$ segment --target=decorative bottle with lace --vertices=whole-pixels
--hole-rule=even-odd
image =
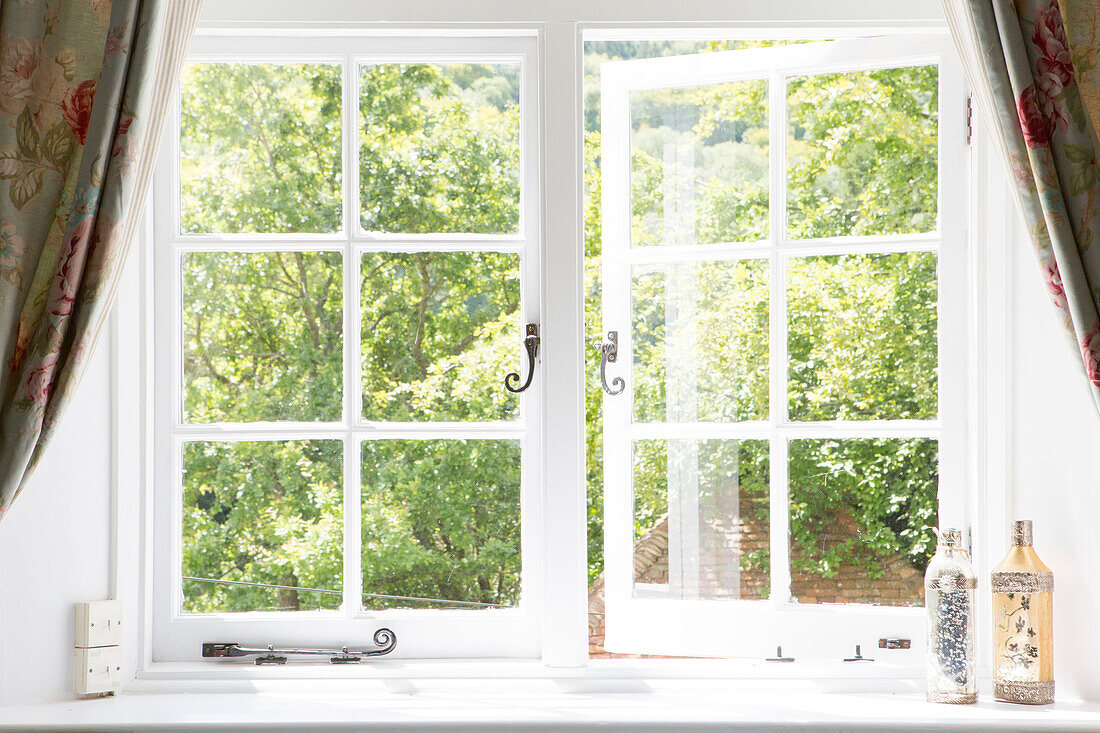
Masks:
[[[925,578],[927,622],[927,646],[926,694],[928,702],[968,704],[977,702],[975,605],[977,580],[968,552],[963,546],[961,531],[957,529],[944,529],[939,534],[937,550],[928,567]]]
[[[1053,626],[1052,599],[1054,584],[1053,572],[1039,559],[1032,545],[1032,521],[1014,521],[1012,546],[1007,556],[992,572],[993,640],[993,686],[995,699],[1026,704],[1046,704],[1054,701],[1053,656]]]

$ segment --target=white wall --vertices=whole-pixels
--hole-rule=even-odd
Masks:
[[[0,525],[0,704],[16,701],[46,700],[72,696],[73,603],[80,601],[107,598],[109,591],[111,524],[111,416],[110,337],[105,335],[92,357],[85,376],[35,475]]]
[[[1012,398],[1010,444],[1013,513],[1017,519],[1033,519],[1036,549],[1055,574],[1055,656],[1057,692],[1100,701],[1100,625],[1096,621],[1096,609],[1100,607],[1100,471],[1100,417],[1088,393],[1078,352],[1066,340],[1042,283],[1034,256],[1021,224],[1016,227],[1011,243],[1011,301],[1010,390]]]
[[[1100,625],[1094,624],[1090,610],[1100,606],[1100,587],[1092,569],[1100,567],[1100,421],[1079,377],[1080,367],[1061,334],[1039,278],[1034,257],[1013,211],[1007,242],[990,243],[988,256],[1008,258],[1009,337],[1002,350],[986,354],[991,361],[1003,360],[1008,380],[1010,449],[1005,486],[990,486],[989,491],[1008,490],[1015,517],[1034,519],[1037,549],[1056,574],[1056,673],[1060,694],[1100,701],[1100,679],[1094,660],[1100,657]],[[107,597],[111,590],[111,407],[110,338],[106,334],[35,478],[0,526],[0,703],[71,697],[72,603]],[[424,20],[426,2],[418,0],[366,4],[357,0],[263,0],[264,17],[275,19]],[[806,0],[774,0],[766,4],[741,0],[695,0],[673,5],[664,0],[639,0],[636,20],[654,19],[670,12],[685,12],[697,18],[780,19],[799,17],[821,6]],[[939,0],[887,4],[876,0],[835,0],[827,13],[834,19],[940,18]],[[120,465],[123,524],[120,541],[127,558],[119,584],[124,590],[136,586],[138,554],[124,546],[139,536],[137,494],[141,468]],[[243,20],[262,5],[255,0],[225,0],[205,3],[204,20]],[[528,3],[511,0],[488,0],[475,4],[486,19],[523,21]],[[601,4],[587,2],[586,12],[562,2],[563,11],[597,13]],[[455,2],[455,15],[468,12],[469,4]],[[128,668],[138,662],[130,654]]]

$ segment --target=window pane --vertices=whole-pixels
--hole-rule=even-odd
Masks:
[[[333,64],[299,64],[196,63],[185,66],[181,82],[181,227],[183,233],[333,233],[342,229],[341,68]]]
[[[789,80],[787,101],[789,118],[787,175],[788,189],[788,234],[793,238],[933,232],[937,225],[937,183],[938,67],[932,66],[916,67],[798,77]]]
[[[335,609],[341,606],[342,552],[342,444],[337,439],[275,442],[189,442],[183,447],[183,611],[188,613]],[[279,590],[210,580],[285,586]]]
[[[872,440],[798,440],[790,442],[790,542],[792,599],[802,604],[857,603],[891,606],[923,606],[923,576],[936,545],[932,528],[937,525],[938,445],[934,439],[876,439]]]
[[[520,330],[519,255],[504,253],[469,253],[427,252],[408,254],[369,253],[363,257],[361,270],[363,410],[364,419],[384,421],[477,421],[514,419],[518,414],[519,398],[504,388],[503,379],[508,372],[519,370]]]
[[[737,261],[635,266],[632,273],[634,419],[639,422],[739,421],[768,418],[768,263],[764,260],[741,260]],[[616,365],[609,365],[611,375]]]
[[[634,246],[688,245],[761,240],[768,238],[768,189],[769,159],[768,154],[767,81],[761,80],[673,89],[637,91],[630,94],[632,165],[631,176],[633,228],[632,237]]]
[[[362,228],[368,231],[408,233],[517,233],[520,208],[520,159],[519,64],[379,64],[360,67],[360,184]]]
[[[363,597],[364,608],[476,608],[488,605],[515,605],[520,595],[520,445],[518,440],[478,440],[370,440],[362,444],[362,482],[363,593],[405,598]]]
[[[317,421],[340,421],[342,413],[342,265],[341,253],[246,253],[194,252],[182,256],[184,340],[184,418],[186,422]]]
[[[789,336],[789,411],[793,420],[933,419],[938,415],[937,340],[937,256],[932,253],[906,253],[883,255],[849,255],[790,259],[788,282]]]
[[[649,595],[668,593],[677,598],[726,598],[759,599],[768,597],[770,586],[768,441],[758,440],[675,440],[642,440],[634,443],[634,566],[635,594]]]

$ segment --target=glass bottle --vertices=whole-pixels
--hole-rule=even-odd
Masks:
[[[929,563],[925,578],[927,622],[927,646],[926,694],[928,702],[968,704],[977,702],[975,606],[977,580],[967,550],[963,548],[961,531],[957,529],[945,529],[940,534],[936,553]]]
[[[1053,628],[1052,599],[1054,583],[1053,573],[1039,558],[1032,545],[1032,521],[1014,521],[1011,547],[1008,554],[992,573],[993,643],[993,678],[995,699],[1026,704],[1046,704],[1054,701],[1053,658]]]

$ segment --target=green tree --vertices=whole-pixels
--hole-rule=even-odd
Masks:
[[[516,419],[519,401],[501,387],[502,374],[518,368],[520,293],[518,256],[491,252],[369,252],[350,264],[338,252],[256,251],[243,244],[237,253],[189,252],[183,257],[184,419],[189,422],[334,421],[343,417],[344,338],[359,338],[363,418],[372,421],[495,421]],[[341,588],[343,512],[361,512],[363,587],[367,593],[495,604],[516,603],[520,578],[519,446],[511,440],[404,440],[366,440],[360,448],[363,493],[356,507],[343,506],[344,452],[338,440],[196,442],[183,444],[184,574],[192,577],[336,590]],[[520,229],[519,66],[378,64],[360,68],[358,167],[363,230],[408,233],[515,233]],[[325,233],[343,229],[341,81],[337,67],[321,64],[193,64],[184,77],[182,227],[188,233]],[[788,276],[790,415],[799,420],[933,417],[936,413],[936,258],[926,253],[793,259]],[[936,220],[936,73],[931,67],[796,78],[789,87],[790,236],[882,235],[930,231]],[[768,386],[770,269],[765,260],[743,259],[716,264],[638,267],[633,276],[635,357],[637,420],[766,420],[773,413]],[[690,230],[693,244],[760,240],[769,236],[767,87],[749,82],[635,95],[632,122],[632,236],[637,246],[661,247]],[[921,568],[932,550],[925,527],[935,523],[935,441],[871,441],[794,441],[790,462],[792,553],[798,568],[827,576],[842,562],[857,562],[873,574],[880,557],[896,552]],[[602,338],[598,69],[605,60],[733,48],[728,44],[614,43],[590,45],[586,55],[585,218],[586,422],[590,577],[602,571],[602,407],[597,350]],[[712,504],[736,481],[743,511],[768,525],[768,447],[761,441],[708,441],[698,448]],[[184,604],[188,611],[336,608],[340,595],[185,581]],[[667,514],[668,441],[644,441],[634,446],[635,530],[641,535]],[[353,334],[342,321],[343,282],[349,265],[358,283],[362,330]],[[816,527],[845,514],[861,528],[858,541],[822,545]],[[699,376],[696,403],[687,405],[668,393],[669,374],[690,364]],[[670,175],[691,184],[694,205],[672,222],[664,181]],[[370,596],[367,607],[446,605]],[[676,331],[692,324],[701,336],[695,347],[683,348]],[[742,567],[768,568],[766,552],[743,556]],[[684,150],[686,167],[667,151]]]
[[[934,66],[798,77],[788,85],[788,235],[795,238],[928,232],[936,228],[937,73]],[[925,252],[898,255],[821,257],[792,260],[788,273],[790,416],[797,420],[933,418],[937,413],[936,257]],[[636,247],[667,244],[667,177],[684,176],[666,154],[670,144],[690,155],[694,240],[682,244],[761,240],[768,235],[766,178],[761,182],[759,160],[767,161],[767,104],[764,84],[708,86],[631,95],[632,239]],[[898,553],[922,570],[933,550],[928,527],[936,524],[936,442],[879,440],[792,444],[790,472],[792,556],[797,568],[829,577],[841,562],[855,563],[873,575],[885,556]],[[677,421],[664,392],[669,368],[698,363],[698,419],[762,419],[769,414],[767,386],[767,279],[738,298],[730,288],[745,278],[721,262],[691,273],[687,280],[703,342],[683,355],[665,342],[669,302],[684,292],[669,283],[685,278],[672,267],[653,267],[632,281],[635,350],[634,387],[642,408],[635,407],[635,419]],[[586,94],[591,103],[586,118],[586,263],[588,339],[601,339],[600,283],[598,62],[688,52],[667,47],[588,44]],[[589,577],[602,571],[602,394],[596,379],[588,384]],[[643,533],[667,511],[665,451],[637,443],[634,456],[635,530]],[[820,528],[846,514],[860,527],[858,537],[835,546],[822,541]],[[744,567],[767,566],[766,556],[742,557]],[[748,496],[760,475],[739,477]],[[589,374],[598,372],[598,353],[590,348]],[[694,51],[736,49],[739,45],[722,43]]]
[[[184,576],[332,590],[342,588],[343,512],[361,511],[363,587],[367,593],[496,604],[517,602],[520,567],[519,448],[508,440],[366,441],[362,447],[363,493],[359,507],[343,506],[343,447],[338,441],[191,442],[184,445]],[[190,422],[339,421],[343,413],[343,255],[335,252],[188,252],[183,263],[185,419]],[[190,66],[184,81],[184,219],[187,232],[230,233],[326,232],[341,229],[340,74],[326,65],[198,64]],[[518,66],[376,65],[361,69],[360,156],[364,227],[384,232],[514,232],[519,212]],[[500,387],[504,372],[517,367],[519,297],[518,256],[500,253],[366,253],[358,264],[362,319],[363,414],[368,420],[510,420],[517,416],[518,400]],[[340,595],[185,581],[184,606],[189,612],[340,607]],[[369,608],[407,604],[404,600],[369,597]]]

